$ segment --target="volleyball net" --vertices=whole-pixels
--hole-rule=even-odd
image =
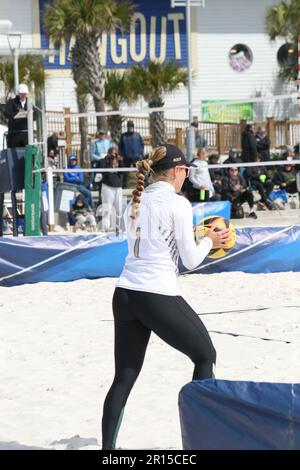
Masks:
[[[277,168],[284,168],[288,164],[283,155],[288,146],[296,147],[300,141],[299,103],[297,99],[297,92],[284,95],[256,97],[248,100],[220,101],[202,101],[199,106],[193,106],[193,114],[199,117],[197,132],[201,134],[209,153],[217,153],[221,156],[218,164],[209,165],[209,169],[220,169],[225,170],[233,166],[244,170],[248,167],[255,166],[265,166],[273,175]],[[40,168],[36,168],[31,164],[32,173],[45,173],[48,184],[48,223],[52,228],[55,224],[55,180],[62,179],[64,174],[70,171],[67,167],[69,154],[77,154],[82,167],[78,172],[83,172],[86,184],[93,173],[117,172],[126,173],[136,172],[134,168],[96,169],[91,167],[90,143],[97,136],[97,117],[101,116],[107,118],[107,131],[113,123],[112,118],[116,116],[121,117],[121,128],[118,133],[126,131],[128,120],[133,120],[136,132],[140,133],[145,143],[145,155],[152,150],[152,133],[150,114],[164,112],[164,129],[166,141],[176,144],[185,152],[187,145],[187,136],[190,125],[187,119],[187,106],[169,106],[157,108],[126,109],[121,111],[115,111],[76,113],[66,110],[60,114],[52,112],[46,113],[43,117],[43,130],[41,142],[33,142],[34,146],[39,148],[40,162]],[[258,163],[234,163],[226,165],[222,163],[228,155],[229,150],[233,148],[239,153],[241,149],[241,134],[247,122],[255,122],[259,126],[265,127],[271,143],[271,161]],[[60,147],[59,158],[55,165],[48,160],[47,143],[47,137],[55,131],[59,133],[64,142]],[[87,126],[87,139],[85,148],[82,148],[79,129],[80,120],[85,119]],[[296,171],[297,191],[299,191],[299,169],[300,159],[289,162]],[[298,201],[293,194],[291,207],[299,208]],[[289,193],[283,207],[287,208],[289,201]],[[255,202],[260,201],[256,191],[255,196]],[[197,149],[194,142],[194,157]],[[112,145],[117,146],[117,142],[113,141]],[[295,224],[298,222],[295,212]],[[125,197],[129,198],[128,190]]]

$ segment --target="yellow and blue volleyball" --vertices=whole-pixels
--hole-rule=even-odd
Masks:
[[[195,228],[195,239],[198,244],[205,236],[207,230],[212,229],[215,231],[220,231],[225,229],[229,229],[231,236],[229,240],[224,247],[215,247],[211,249],[208,255],[208,258],[216,259],[224,257],[228,254],[235,244],[236,242],[236,235],[234,227],[230,221],[220,216],[216,215],[217,216],[210,216],[206,217],[198,222]]]

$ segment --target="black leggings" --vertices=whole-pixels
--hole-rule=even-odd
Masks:
[[[113,299],[113,311],[115,323],[115,377],[104,403],[102,426],[103,449],[115,449],[115,443],[125,404],[142,367],[148,342],[152,331],[171,346],[185,354],[192,360],[195,366],[193,376],[194,381],[213,377],[213,365],[216,361],[216,353],[206,328],[197,315],[181,296],[170,296],[131,290],[120,288],[116,288]]]

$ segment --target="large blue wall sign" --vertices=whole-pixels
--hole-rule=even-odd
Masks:
[[[187,58],[185,17],[184,8],[171,8],[171,4],[170,0],[139,0],[134,3],[136,6],[129,33],[123,34],[119,31],[115,31],[108,34],[105,33],[100,35],[99,40],[100,60],[103,67],[110,68],[127,68],[135,64],[145,64],[151,60],[158,60],[162,62],[169,60],[175,61],[182,66],[187,66]],[[46,69],[71,69],[71,62],[69,52],[69,45],[62,44],[60,50],[60,55],[47,58],[45,62]],[[44,19],[45,5],[53,3],[49,0],[39,0],[40,14],[41,47],[48,48],[49,42],[45,34]],[[53,48],[53,43],[49,46]]]

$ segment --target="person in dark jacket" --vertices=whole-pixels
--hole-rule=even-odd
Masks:
[[[269,175],[266,167],[262,166],[255,166],[251,167],[247,167],[243,175],[248,182],[259,192],[261,199],[261,203],[265,206],[270,210],[274,209],[273,208],[273,204],[268,200],[268,197],[272,190],[273,190],[274,184],[271,177]],[[261,156],[258,154],[255,161],[257,163],[261,163]]]
[[[253,195],[251,191],[247,189],[247,186],[244,177],[238,173],[238,168],[232,167],[230,171],[229,177],[223,177],[223,199],[231,201],[233,208],[238,206],[246,202],[248,203],[250,210],[248,217],[255,219],[257,219],[257,216],[253,209],[254,207],[254,202]]]
[[[255,134],[254,135],[255,129],[255,125],[253,124],[247,124],[245,129],[242,134],[242,158],[243,162],[254,162],[257,154],[257,148]]]
[[[261,156],[261,160],[264,161],[269,161],[270,159],[270,140],[266,132],[265,128],[260,126],[257,130],[256,137],[256,141],[257,151]]]
[[[118,232],[120,229],[120,223],[122,215],[122,177],[120,173],[116,172],[104,172],[103,175],[101,192],[102,208],[102,227],[104,231],[108,231],[110,228],[114,228]],[[123,157],[120,156],[116,148],[112,147],[108,151],[107,155],[104,159],[100,159],[97,163],[97,168],[110,168],[114,169],[119,167],[123,167]]]
[[[76,185],[76,189],[83,194],[87,202],[91,207],[94,211],[94,206],[91,193],[84,184],[84,176],[83,172],[72,172],[72,168],[77,170],[82,168],[78,164],[78,160],[77,156],[73,154],[68,157],[68,167],[71,171],[64,174],[64,182],[71,184]]]
[[[295,165],[293,165],[289,163],[285,164],[287,165],[284,165],[278,169],[275,175],[273,180],[275,184],[276,185],[280,186],[281,189],[285,189],[288,193],[293,194],[297,193],[298,191],[297,185],[296,170]],[[299,195],[300,197],[300,192]]]
[[[234,165],[238,163],[242,163],[243,162],[241,158],[238,155],[238,153],[236,149],[232,148],[230,148],[228,154],[228,158],[222,163],[227,164],[232,164]],[[229,168],[225,168],[224,171],[226,176],[229,176]],[[241,173],[241,167],[239,167],[239,173]]]
[[[127,132],[122,133],[120,140],[119,147],[119,153],[123,158],[124,166],[127,167],[135,166],[136,162],[143,157],[144,151],[144,143],[142,138],[139,133],[134,131],[134,124],[132,120],[127,120]],[[127,188],[128,175],[126,172],[123,179],[123,186]]]
[[[28,133],[27,110],[27,102],[28,88],[26,84],[20,84],[18,89],[18,93],[15,98],[10,99],[6,104],[4,113],[8,120],[8,131],[7,144],[8,148],[25,147],[28,143]]]
[[[58,154],[58,134],[57,132],[53,132],[47,139],[47,143],[48,157],[51,153],[55,158]]]

